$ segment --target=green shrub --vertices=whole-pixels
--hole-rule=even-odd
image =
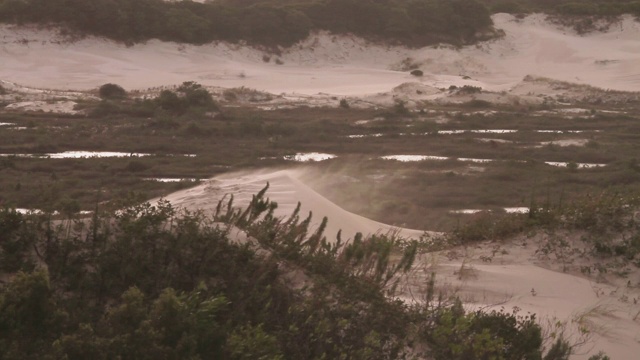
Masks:
[[[490,108],[492,105],[492,103],[488,101],[484,100],[476,99],[474,99],[469,101],[462,104],[462,106],[469,108],[477,108],[475,109],[482,108]]]
[[[127,95],[126,91],[120,86],[116,84],[108,83],[103,85],[99,89],[99,94],[101,98],[106,99],[121,99],[126,97]]]
[[[218,105],[214,102],[212,97],[208,90],[207,90],[201,85],[194,82],[190,81],[188,82],[184,82],[179,88],[178,86],[177,92],[183,96],[186,102],[187,106],[192,107],[200,107],[205,108],[211,110],[219,110]]]
[[[491,13],[500,13],[519,14],[528,12],[527,8],[519,2],[511,0],[504,0],[496,3],[491,6]]]
[[[526,359],[537,360],[541,358],[542,335],[540,326],[536,323],[534,315],[519,316],[516,311],[509,313],[494,310],[487,313],[480,311],[466,313],[459,299],[452,306],[444,309],[437,310],[435,316],[435,323],[432,331],[425,334],[425,338],[430,347],[430,355],[436,360],[491,359]]]
[[[135,160],[130,160],[127,164],[125,168],[126,171],[131,172],[139,172],[147,170],[149,166],[139,161]]]
[[[90,116],[97,117],[105,117],[111,115],[117,114],[121,112],[121,107],[117,104],[112,101],[104,99],[100,102],[97,107],[94,108],[89,112]]]
[[[175,92],[168,90],[163,90],[159,95],[156,100],[159,106],[163,109],[172,112],[176,113],[180,113],[184,112],[186,104],[182,101]]]
[[[457,93],[460,94],[473,94],[480,93],[482,92],[482,88],[480,87],[469,85],[465,85],[457,89]]]

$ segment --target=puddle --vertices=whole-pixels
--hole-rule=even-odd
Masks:
[[[394,160],[402,162],[414,162],[430,160],[435,160],[440,161],[452,159],[456,159],[459,161],[481,163],[485,163],[495,161],[491,159],[460,158],[446,157],[441,156],[419,155],[389,155],[380,157],[385,160]]]
[[[486,163],[494,161],[493,159],[484,159],[466,158],[457,158],[458,161],[468,162],[481,163]]]
[[[157,156],[156,154],[142,153],[109,152],[78,151],[66,151],[66,152],[42,154],[0,154],[0,157],[16,157],[39,158],[62,159],[96,158],[105,158],[116,157],[120,158],[129,157],[138,157]],[[170,154],[169,156],[175,156],[196,157],[196,154],[179,154],[181,155]]]
[[[358,125],[363,126],[361,125],[366,125],[372,122],[382,121],[385,119],[382,117],[376,117],[376,118],[364,120],[359,120],[354,123],[356,125]]]
[[[362,138],[377,137],[381,137],[385,134],[379,133],[375,133],[377,134],[365,134],[349,135],[345,137],[349,138],[353,138],[351,139],[358,138]]]
[[[491,129],[487,130],[470,130],[468,131],[472,133],[485,134],[502,134],[511,133],[515,133],[519,130],[503,129]]]
[[[477,141],[487,143],[498,143],[509,144],[514,142],[512,141],[501,139],[483,138],[476,138]]]
[[[565,108],[563,109],[557,109],[557,112],[564,113],[576,114],[585,113],[589,113],[592,111],[588,109],[578,108]]]
[[[486,129],[484,130],[441,130],[437,131],[437,134],[450,135],[462,134],[466,133],[487,134],[505,134],[514,133],[518,132],[518,130],[508,129]]]
[[[143,180],[148,181],[152,181],[168,183],[181,182],[195,182],[199,181],[199,179],[193,178],[146,178]]]
[[[453,210],[449,211],[449,213],[454,214],[476,214],[482,212],[491,212],[491,210],[485,209],[463,209],[459,210]],[[503,208],[506,213],[513,214],[525,214],[529,213],[529,208],[527,207],[505,207],[507,208]]]
[[[413,162],[429,160],[448,160],[448,157],[435,156],[421,155],[389,155],[380,157],[385,160],[394,160],[402,162]]]
[[[299,162],[322,161],[331,159],[336,158],[336,155],[332,154],[312,152],[310,153],[298,153],[294,155],[290,155],[284,156],[284,160],[294,161]]]
[[[11,123],[0,122],[0,126],[12,126],[17,124]]]
[[[605,164],[585,163],[575,163],[579,169],[603,167],[607,165]],[[546,162],[544,163],[551,166],[560,167],[567,167],[572,163],[566,162]]]
[[[488,210],[474,209],[464,209],[460,210],[453,210],[449,211],[449,213],[454,214],[475,214]]]
[[[30,214],[37,215],[41,215],[45,213],[42,210],[38,209],[17,208],[16,208],[15,207],[15,211],[23,215],[32,215]],[[88,215],[93,214],[93,211],[83,210],[82,210],[77,213],[79,215]],[[59,211],[55,211],[51,214],[54,215],[60,215]]]
[[[16,208],[15,210],[16,212],[24,215],[33,214],[39,215],[43,214],[43,211],[38,209],[32,209],[20,208]]]
[[[546,133],[565,134],[577,134],[587,132],[600,132],[603,130],[535,130],[535,132],[542,133]]]
[[[66,151],[68,152],[46,154],[47,157],[54,159],[79,158],[95,158],[118,157],[143,157],[150,156],[153,154],[143,153],[135,153],[113,152],[100,152],[78,151]]]
[[[562,140],[557,140],[553,141],[541,142],[539,146],[537,147],[541,147],[550,145],[554,145],[562,147],[573,146],[584,146],[590,141],[587,139],[566,139]]]
[[[416,162],[430,160],[436,160],[440,161],[452,159],[463,162],[484,163],[494,162],[500,160],[489,159],[467,158],[444,157],[440,156],[418,155],[390,155],[386,156],[382,156],[381,159],[388,160],[394,160],[402,162]],[[586,163],[576,163],[578,169],[583,169],[601,167],[607,166],[606,164]],[[567,162],[543,162],[546,164],[551,166],[562,167],[566,167],[571,163]]]
[[[530,210],[528,207],[506,207],[508,208],[504,208],[504,209],[506,213],[515,214],[528,214]]]

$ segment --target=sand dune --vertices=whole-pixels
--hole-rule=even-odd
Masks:
[[[346,211],[322,196],[306,185],[300,179],[303,170],[265,170],[261,172],[252,171],[227,174],[216,177],[198,186],[171,194],[165,198],[177,206],[192,209],[201,209],[207,211],[213,211],[224,195],[234,194],[234,204],[244,207],[249,203],[253,195],[257,193],[269,182],[270,187],[266,194],[268,198],[278,203],[277,216],[287,217],[292,214],[296,207],[298,202],[302,204],[300,216],[305,217],[312,211],[312,229],[316,229],[324,216],[328,217],[329,221],[325,233],[329,241],[335,240],[338,230],[342,230],[342,240],[352,239],[356,233],[360,232],[366,235],[379,233],[394,234],[406,238],[419,238],[426,233],[421,230],[402,229],[380,223]]]
[[[564,272],[561,264],[540,258],[536,251],[536,238],[508,243],[487,243],[464,249],[454,249],[441,253],[424,255],[418,262],[403,291],[402,298],[408,301],[419,299],[421,290],[432,272],[437,274],[437,288],[460,297],[470,309],[504,309],[509,312],[516,306],[521,314],[534,313],[545,329],[553,332],[555,323],[563,323],[570,341],[579,342],[583,340],[579,333],[580,326],[589,331],[588,340],[571,359],[586,359],[599,351],[604,351],[613,359],[633,359],[640,351],[640,327],[637,303],[640,299],[640,290],[633,286],[628,286],[625,278],[613,276],[598,279],[585,276],[578,270],[580,263],[569,263]],[[292,213],[299,200],[302,204],[301,216],[313,211],[315,229],[324,215],[330,219],[325,233],[330,241],[341,228],[344,239],[352,238],[357,231],[366,234],[394,232],[403,237],[415,238],[425,234],[420,230],[398,229],[348,212],[334,204],[303,183],[305,173],[304,169],[290,170],[266,170],[260,171],[237,172],[216,177],[198,186],[171,194],[165,198],[176,206],[213,211],[224,194],[234,194],[236,205],[245,205],[251,200],[251,196],[261,190],[268,182],[271,186],[265,195],[279,204],[276,215],[286,217]],[[640,272],[636,271],[629,277],[636,279]]]
[[[206,85],[222,87],[244,86],[274,93],[330,94],[355,96],[389,91],[398,85],[411,81],[419,81],[428,86],[443,88],[453,85],[476,85],[495,90],[508,90],[528,74],[612,89],[637,91],[640,86],[640,25],[629,16],[605,33],[595,33],[581,36],[566,28],[560,28],[546,21],[543,15],[532,15],[520,21],[505,13],[493,16],[496,27],[505,30],[505,38],[459,49],[448,47],[413,49],[401,47],[372,45],[361,39],[320,33],[272,58],[269,62],[263,61],[264,52],[249,47],[222,43],[197,46],[155,41],[129,47],[106,40],[91,37],[71,42],[49,30],[0,25],[0,78],[31,86],[45,88],[91,89],[107,82],[117,83],[129,89],[139,89],[194,80]],[[425,71],[425,76],[417,79],[401,68],[403,63],[415,64]],[[274,64],[276,57],[283,61],[283,65]]]
[[[396,89],[415,93],[417,89],[426,96],[437,96],[435,89],[467,84],[495,90],[512,90],[527,74],[611,89],[640,91],[640,24],[629,16],[606,32],[581,36],[547,22],[542,15],[532,15],[520,21],[509,15],[500,14],[493,17],[496,27],[505,30],[506,37],[494,41],[458,49],[448,47],[415,49],[372,45],[360,39],[319,33],[281,54],[282,65],[263,61],[264,52],[243,46],[223,44],[196,46],[151,41],[130,47],[90,37],[72,43],[48,30],[0,25],[0,79],[40,88],[91,89],[108,82],[118,83],[128,89],[138,89],[175,84],[191,80],[210,86],[225,87],[244,86],[274,93],[314,95],[320,93],[350,96],[387,92],[410,81],[421,83]],[[479,306],[503,302],[506,308],[514,306],[540,314],[541,318],[556,318],[569,322],[589,312],[595,335],[593,349],[606,351],[614,359],[635,359],[640,352],[640,327],[633,301],[640,299],[637,289],[613,283],[598,284],[579,276],[545,269],[532,259],[531,251],[514,245],[508,248],[509,255],[488,263],[477,261],[479,255],[491,250],[486,246],[478,250],[468,277],[455,275],[463,263],[445,258],[428,270],[437,270],[441,282],[457,289],[467,302]],[[266,170],[261,172],[235,173],[217,177],[193,188],[177,192],[165,197],[175,205],[195,209],[212,210],[224,194],[233,193],[239,205],[243,205],[268,182],[272,185],[266,195],[279,204],[277,215],[289,216],[299,200],[302,204],[302,216],[313,211],[315,227],[325,215],[330,219],[325,233],[330,240],[342,228],[344,239],[352,238],[357,231],[365,234],[394,231],[405,237],[420,237],[423,231],[396,228],[347,212],[303,184],[298,170]],[[409,75],[402,63],[413,63],[426,73],[419,79]],[[418,285],[425,277],[416,276],[412,279]],[[520,87],[516,90],[524,94],[532,90]]]
[[[515,306],[520,310],[520,315],[534,314],[543,327],[554,332],[555,324],[562,323],[571,342],[586,341],[585,345],[577,348],[571,359],[585,359],[600,351],[604,351],[613,359],[635,359],[640,352],[640,328],[637,302],[640,298],[640,291],[634,286],[626,286],[627,278],[611,277],[605,280],[584,276],[570,264],[564,273],[561,264],[542,261],[535,255],[536,245],[530,238],[528,246],[521,242],[480,244],[474,248],[450,250],[444,253],[425,255],[405,291],[406,299],[419,298],[419,294],[431,272],[436,272],[436,288],[460,296],[470,309],[503,309],[510,313]],[[589,332],[584,338],[580,334],[580,327]],[[637,280],[638,271],[629,277]],[[500,251],[495,252],[496,245],[500,247]]]

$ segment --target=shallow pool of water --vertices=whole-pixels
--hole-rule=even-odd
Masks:
[[[421,155],[389,155],[380,157],[385,160],[394,160],[402,162],[413,162],[429,160],[448,160],[448,157],[437,156]]]
[[[607,164],[586,163],[575,163],[579,169],[592,168],[604,167]],[[544,163],[551,166],[560,167],[568,167],[570,163],[568,162],[546,162]]]
[[[9,157],[13,156],[18,157],[39,158],[62,159],[98,158],[105,158],[116,157],[120,158],[131,157],[138,157],[155,156],[155,154],[145,153],[114,152],[80,151],[66,151],[66,152],[42,154],[0,154],[3,157]],[[169,156],[176,156],[195,157],[195,154],[178,154],[180,155],[170,154]]]
[[[313,152],[310,153],[298,153],[294,155],[288,155],[284,156],[285,161],[286,160],[300,162],[305,162],[320,161],[329,160],[337,157],[333,154]]]
[[[193,178],[146,178],[143,180],[150,181],[163,182],[167,183],[180,182],[195,182],[199,181],[199,179]]]

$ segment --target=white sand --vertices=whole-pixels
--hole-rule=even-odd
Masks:
[[[608,279],[597,281],[597,277],[587,278],[576,269],[582,264],[568,264],[568,272],[562,272],[560,261],[543,261],[535,251],[537,247],[534,238],[521,242],[480,244],[476,247],[455,249],[435,255],[425,255],[411,280],[406,293],[409,299],[418,299],[427,277],[436,272],[436,286],[439,290],[460,296],[470,309],[498,309],[503,308],[509,312],[516,306],[521,309],[520,314],[534,313],[544,328],[552,329],[556,322],[566,323],[566,332],[574,342],[581,341],[576,329],[581,326],[589,330],[588,342],[577,350],[571,359],[585,359],[599,351],[604,351],[613,359],[635,359],[640,352],[640,324],[638,320],[640,310],[635,303],[640,300],[640,290],[637,283],[638,270],[633,270],[630,276],[632,287],[626,286],[627,279],[611,275]]]
[[[391,91],[415,94],[419,90],[425,96],[434,95],[434,88],[447,88],[451,85],[474,85],[496,90],[508,90],[529,74],[612,89],[637,91],[640,87],[640,24],[629,17],[608,32],[578,36],[570,30],[557,27],[545,21],[543,15],[534,15],[520,21],[509,15],[499,14],[493,17],[496,27],[504,29],[507,35],[502,39],[457,50],[447,47],[411,50],[403,47],[373,46],[360,39],[319,33],[286,51],[279,57],[285,65],[274,64],[276,56],[267,64],[262,59],[264,52],[239,45],[217,44],[198,46],[165,43],[154,40],[130,47],[91,37],[70,43],[46,30],[0,25],[0,78],[31,86],[45,88],[91,89],[107,82],[117,83],[128,89],[139,89],[194,80],[206,85],[224,87],[245,86],[274,93],[358,95]],[[425,76],[418,78],[400,70],[400,64],[408,57],[425,72]],[[407,82],[420,83],[396,88]],[[462,79],[463,74],[472,79]]]
[[[76,114],[79,112],[74,109],[77,103],[73,101],[56,101],[51,103],[43,101],[28,101],[24,102],[19,102],[10,104],[4,108],[9,110],[32,111],[37,111],[57,113]]]

